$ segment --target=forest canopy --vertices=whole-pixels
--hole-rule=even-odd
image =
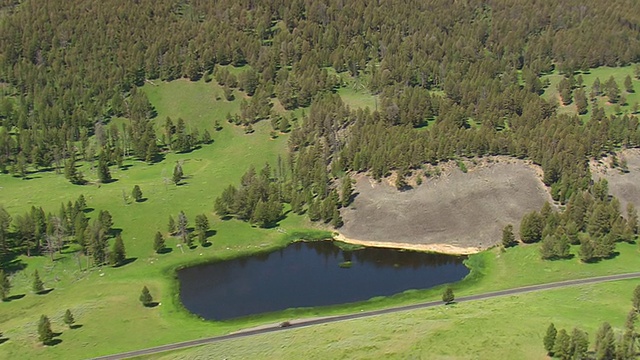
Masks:
[[[212,74],[221,85],[243,89],[252,101],[244,101],[241,123],[246,124],[274,117],[265,104],[275,95],[287,110],[310,106],[308,115],[292,133],[293,169],[308,166],[318,169],[330,166],[335,177],[343,170],[369,171],[378,179],[395,169],[404,173],[426,162],[436,162],[462,156],[505,154],[529,159],[543,166],[546,181],[557,200],[567,200],[576,189],[584,189],[588,181],[587,157],[596,157],[616,146],[638,146],[638,123],[634,115],[607,117],[596,108],[587,124],[570,115],[556,115],[555,104],[539,97],[544,85],[539,76],[557,70],[569,79],[569,90],[576,89],[577,97],[585,95],[573,79],[574,72],[601,66],[622,66],[640,61],[640,12],[634,11],[634,0],[605,3],[598,1],[529,2],[524,0],[410,1],[301,1],[110,0],[97,2],[84,0],[38,2],[29,0],[0,2],[0,170],[24,176],[25,168],[73,168],[76,157],[90,161],[99,155],[110,164],[119,163],[124,155],[152,162],[165,150],[185,151],[194,147],[188,135],[177,135],[181,146],[158,140],[163,127],[145,93],[136,89],[147,81],[186,78],[195,81]],[[378,108],[357,112],[346,107],[332,94],[341,84],[335,73],[345,73],[359,80],[380,99]],[[89,155],[84,151],[91,137],[100,147]],[[119,116],[128,119],[120,129],[109,121]],[[221,67],[228,65],[243,69],[237,77]],[[70,181],[81,184],[78,174],[69,174]],[[432,122],[427,132],[414,131]],[[299,179],[298,187],[309,180]],[[330,181],[320,176],[314,181]]]

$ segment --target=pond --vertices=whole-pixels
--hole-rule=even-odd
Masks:
[[[275,252],[186,268],[178,271],[181,300],[186,309],[206,319],[222,320],[292,308],[324,306],[362,301],[379,296],[388,296],[412,289],[424,289],[442,284],[462,280],[470,271],[463,263],[464,257],[380,248],[368,248],[352,251],[343,251],[330,241],[312,242],[297,242]]]

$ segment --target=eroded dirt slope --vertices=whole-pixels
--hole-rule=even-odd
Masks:
[[[444,244],[444,252],[455,253],[466,253],[489,247],[501,241],[502,228],[511,222],[517,235],[520,220],[524,214],[533,210],[539,210],[545,201],[552,201],[540,178],[540,169],[524,161],[505,158],[494,158],[476,165],[468,164],[469,170],[466,174],[451,164],[442,167],[446,169],[440,176],[425,180],[421,185],[405,191],[398,191],[387,181],[377,182],[363,175],[357,177],[356,189],[357,195],[352,205],[342,211],[344,225],[339,232],[347,239],[395,244],[401,247],[411,247],[439,251]]]

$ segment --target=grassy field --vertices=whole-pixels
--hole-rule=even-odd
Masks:
[[[620,89],[620,94],[626,97],[627,103],[624,105],[620,104],[619,109],[616,104],[609,104],[607,96],[600,96],[597,100],[598,105],[604,108],[607,115],[619,113],[632,113],[632,108],[634,103],[640,103],[640,81],[634,77],[634,65],[623,67],[602,67],[585,72],[579,72],[574,75],[576,79],[580,74],[583,79],[583,87],[588,99],[593,84],[596,78],[599,78],[602,87],[612,75]],[[553,100],[555,99],[559,105],[558,110],[559,113],[577,114],[575,101],[568,105],[562,105],[557,88],[557,86],[563,76],[555,72],[553,74],[543,76],[542,79],[548,79],[550,84],[545,90],[543,96],[548,99]],[[631,93],[626,93],[624,85],[624,80],[627,75],[631,77],[635,92]],[[589,99],[588,112],[580,117],[587,121],[590,118],[593,107]]]
[[[545,357],[542,339],[549,323],[553,321],[558,329],[565,328],[570,332],[575,326],[589,333],[593,349],[594,334],[603,321],[609,321],[616,330],[621,331],[627,313],[631,307],[631,294],[638,281],[624,281],[518,295],[401,313],[378,316],[274,333],[218,343],[197,348],[148,357],[162,360],[223,358],[230,359],[371,359],[379,358],[390,359],[540,359]]]
[[[222,99],[220,87],[214,83],[180,81],[150,84],[144,88],[158,113],[157,125],[161,127],[166,116],[181,117],[191,126],[209,129],[215,142],[187,154],[167,154],[165,161],[151,165],[131,160],[125,161],[126,170],[111,169],[114,180],[111,184],[74,186],[62,176],[47,172],[32,173],[28,181],[5,175],[0,176],[0,202],[14,217],[35,206],[42,206],[46,212],[57,214],[61,203],[75,200],[81,193],[86,197],[91,216],[108,209],[114,217],[114,228],[121,229],[130,263],[120,268],[105,267],[86,270],[85,259],[71,254],[57,254],[55,262],[43,257],[22,258],[27,268],[12,275],[12,301],[0,303],[0,331],[7,340],[0,345],[0,358],[79,359],[221,334],[261,324],[302,317],[335,314],[438,299],[442,290],[411,291],[388,298],[374,298],[367,302],[316,309],[297,309],[226,322],[206,322],[186,312],[179,304],[173,270],[179,266],[234,257],[280,247],[301,236],[320,238],[329,234],[315,229],[302,217],[291,216],[281,222],[280,229],[258,229],[237,221],[221,221],[212,214],[213,201],[228,184],[235,183],[250,165],[261,166],[266,162],[275,163],[279,155],[285,155],[288,136],[282,135],[275,139],[269,138],[270,126],[267,121],[256,125],[254,134],[245,135],[243,129],[226,123],[223,116],[238,111],[240,92],[232,103]],[[519,247],[502,252],[496,249],[473,256],[467,261],[473,272],[467,279],[455,285],[456,293],[462,295],[557,280],[626,272],[637,267],[638,249],[636,245],[618,244],[619,256],[611,260],[585,265],[575,259],[551,262],[540,261],[536,245]],[[169,239],[170,254],[157,255],[151,250],[155,231],[166,231],[169,216],[184,210],[192,226],[195,215],[203,213],[207,215],[216,234],[209,238],[213,246],[179,250],[176,239]],[[347,336],[351,330],[345,329],[340,335],[348,344],[336,353],[342,356],[376,357],[384,343],[366,342],[371,348],[352,349],[369,336],[354,333],[352,339]],[[41,313],[49,316],[61,343],[45,348],[37,341],[36,326]],[[413,333],[413,313],[389,317],[379,332]],[[339,91],[351,106],[375,106],[375,99],[367,93],[346,88]],[[47,287],[54,290],[45,295],[35,295],[30,292],[31,274],[37,268]],[[450,311],[461,316],[455,320],[428,322],[429,327],[446,329],[465,319],[466,305],[461,304]],[[184,185],[176,186],[167,182],[176,161],[182,161],[186,179]],[[137,300],[143,285],[148,286],[155,300],[162,304],[154,308],[143,308]],[[318,328],[315,341],[331,348],[335,342],[330,329]],[[140,185],[146,202],[136,203],[123,200],[123,194],[130,194],[134,185]],[[62,316],[67,308],[71,309],[81,327],[69,330],[62,324]],[[397,349],[397,354],[414,354],[414,350],[430,344],[419,342]],[[82,170],[89,181],[97,178],[94,170],[84,163]],[[219,132],[213,131],[213,123],[218,118],[224,128]],[[260,351],[262,342],[254,342],[254,351]],[[443,344],[456,342],[454,337],[448,340],[440,339]],[[275,341],[264,346],[282,347]],[[484,344],[475,342],[475,348],[482,348]],[[286,331],[282,336],[294,334]]]

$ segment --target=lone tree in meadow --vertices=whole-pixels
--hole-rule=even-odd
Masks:
[[[442,297],[442,301],[446,304],[450,304],[455,300],[455,296],[452,288],[448,287],[447,287],[443,293]]]
[[[154,250],[157,254],[158,253],[162,252],[165,248],[165,240],[161,232],[158,231],[155,236],[154,241]]]
[[[34,272],[33,278],[32,289],[34,293],[39,294],[43,292],[44,290],[44,284],[40,277],[37,268]]]
[[[517,240],[516,242],[515,236],[513,232],[513,225],[509,224],[503,228],[502,237],[502,245],[506,248],[511,247],[517,245]]]
[[[140,302],[146,307],[148,307],[152,305],[153,301],[153,299],[147,287],[145,285],[142,290],[141,294],[139,298]]]
[[[177,162],[174,168],[172,179],[175,185],[179,185],[179,184],[183,178],[184,175],[180,162]]]
[[[111,264],[114,266],[119,266],[124,263],[126,259],[126,255],[125,248],[122,238],[119,233],[116,237],[111,254]]]
[[[543,339],[544,348],[549,356],[553,356],[553,351],[554,345],[556,341],[557,331],[554,324],[552,322],[547,329],[546,333]]]
[[[136,202],[140,202],[142,199],[143,195],[141,190],[139,186],[137,185],[135,185],[132,191],[132,196]]]
[[[4,301],[6,300],[10,292],[11,286],[11,284],[8,275],[4,270],[0,270],[0,298]]]
[[[53,334],[50,321],[48,317],[44,315],[42,315],[39,321],[38,328],[38,330],[39,340],[44,344],[50,343],[53,338]]]
[[[65,324],[67,324],[70,329],[75,322],[75,320],[70,310],[71,309],[67,309],[64,316],[63,320]]]

